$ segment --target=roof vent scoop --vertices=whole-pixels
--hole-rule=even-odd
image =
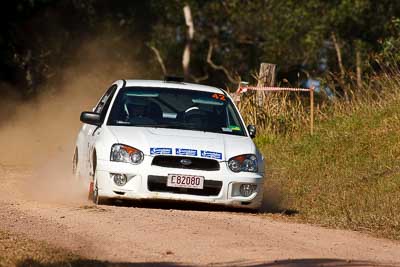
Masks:
[[[173,76],[165,76],[164,81],[167,82],[173,82],[182,83],[184,82],[184,78],[183,77]]]

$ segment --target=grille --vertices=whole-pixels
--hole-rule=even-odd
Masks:
[[[180,194],[186,194],[204,196],[218,196],[221,190],[222,186],[222,181],[206,180],[205,179],[203,189],[191,189],[181,188],[167,187],[167,176],[161,176],[149,175],[148,178],[148,190],[154,192],[164,192]]]
[[[212,171],[216,171],[220,169],[220,166],[218,161],[211,159],[195,158],[175,156],[155,156],[152,162],[152,166],[153,165],[170,168],[192,169],[197,170]],[[191,161],[191,165],[183,165],[181,162],[182,159],[187,159]]]

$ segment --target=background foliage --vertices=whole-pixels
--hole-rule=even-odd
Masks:
[[[330,73],[339,73],[336,54],[331,36],[335,35],[340,46],[345,70],[350,73],[355,71],[355,50],[361,51],[363,78],[377,67],[373,64],[377,56],[389,56],[398,59],[400,1],[387,0],[377,1],[368,0],[300,1],[261,0],[255,1],[226,0],[184,1],[177,0],[165,1],[121,1],[33,0],[6,1],[2,4],[0,20],[0,80],[13,84],[24,95],[36,94],[40,84],[56,76],[66,65],[74,63],[70,60],[82,44],[94,38],[101,40],[110,47],[103,50],[104,58],[120,59],[121,64],[131,64],[138,61],[145,70],[141,76],[145,78],[159,78],[163,75],[157,61],[149,46],[158,49],[169,73],[182,74],[182,54],[186,39],[186,27],[182,9],[186,3],[191,7],[195,26],[195,37],[193,43],[190,69],[192,77],[208,77],[202,82],[223,87],[236,87],[222,71],[213,69],[206,61],[207,53],[210,43],[214,46],[212,59],[216,64],[224,66],[233,76],[240,75],[243,80],[252,80],[251,74],[258,69],[260,62],[278,63],[279,77],[278,82],[296,85],[307,75],[323,79]],[[104,39],[113,40],[110,46]],[[120,43],[127,45],[122,50]]]

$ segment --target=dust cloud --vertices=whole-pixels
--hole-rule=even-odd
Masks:
[[[18,169],[29,170],[31,174],[18,176],[16,183],[23,195],[39,200],[58,201],[68,201],[76,199],[84,200],[87,193],[87,185],[81,186],[72,174],[72,159],[75,146],[75,139],[81,125],[79,118],[81,112],[85,110],[91,110],[99,98],[114,80],[125,78],[138,78],[140,75],[128,48],[115,45],[115,40],[106,40],[103,36],[101,40],[92,40],[81,46],[73,57],[75,58],[74,63],[63,69],[50,84],[43,85],[47,87],[42,94],[29,102],[20,100],[16,97],[9,95],[0,102],[1,107],[0,142],[1,151],[0,156],[0,168],[13,166]],[[109,57],[110,46],[120,50],[120,54],[125,60]],[[9,92],[14,91],[9,88],[5,88]],[[126,64],[130,59],[132,64]],[[8,85],[0,85],[4,88]]]

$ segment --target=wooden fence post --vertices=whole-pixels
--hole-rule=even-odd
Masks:
[[[267,63],[261,63],[260,66],[258,77],[257,76],[258,80],[257,87],[271,86],[271,87],[275,85],[276,73],[276,66],[275,64]],[[257,101],[256,103],[258,108],[263,107],[265,103],[265,97],[267,93],[268,92],[258,91],[256,92],[257,98],[256,96]]]
[[[257,79],[258,80],[257,87],[274,86],[275,84],[275,79],[276,75],[275,73],[276,69],[276,65],[275,64],[267,63],[261,63],[260,66],[259,73]],[[258,110],[258,109],[263,108],[266,104],[266,94],[269,92],[261,91],[256,91],[255,98],[255,109],[254,116],[255,114],[254,123],[257,124]]]
[[[311,87],[310,90],[310,134],[313,135],[314,129],[314,87]]]

